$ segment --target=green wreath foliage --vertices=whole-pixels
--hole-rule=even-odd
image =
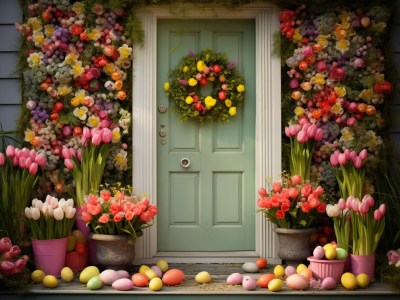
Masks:
[[[184,121],[190,119],[194,119],[200,122],[206,121],[215,122],[226,122],[232,117],[236,115],[237,108],[244,100],[245,88],[243,76],[239,73],[233,61],[229,61],[225,54],[215,53],[210,49],[206,49],[196,55],[192,52],[183,58],[177,68],[170,71],[169,78],[169,82],[164,83],[164,88],[168,97],[176,102],[175,108],[180,114],[180,119]],[[212,91],[211,95],[205,94],[205,90],[207,85],[212,85]]]

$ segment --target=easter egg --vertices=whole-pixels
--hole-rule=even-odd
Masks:
[[[83,233],[79,230],[76,230],[72,231],[71,236],[72,234],[75,238],[77,243],[78,242],[85,242],[86,240],[86,239]]]
[[[156,272],[152,269],[148,269],[144,271],[144,276],[145,274],[148,278],[150,280],[156,277],[158,277]]]
[[[74,277],[74,275],[73,270],[68,267],[63,267],[61,271],[61,280],[64,282],[69,282],[73,281]]]
[[[332,247],[327,247],[325,250],[325,256],[328,260],[332,260],[336,258],[337,256],[337,252],[335,247],[331,246]]]
[[[134,285],[138,287],[144,287],[148,285],[149,281],[148,277],[145,275],[141,273],[136,273],[134,274],[133,274],[131,279]]]
[[[319,260],[324,258],[325,254],[325,252],[322,246],[317,246],[313,251],[313,257],[314,255],[315,259],[318,259]]]
[[[145,274],[145,271],[149,269],[150,269],[150,267],[146,265],[141,265],[139,269],[139,273]]]
[[[126,278],[121,278],[112,283],[112,288],[113,288],[120,291],[125,291],[130,290],[134,287],[133,283],[130,279]]]
[[[118,270],[116,271],[120,279],[121,278],[129,278],[130,276],[130,274],[125,270]]]
[[[52,275],[46,275],[43,279],[43,286],[47,288],[54,288],[58,286],[58,281],[56,277]]]
[[[299,274],[305,277],[308,282],[310,281],[310,280],[313,276],[313,275],[312,271],[308,268],[304,268]]]
[[[242,284],[243,279],[243,275],[239,273],[231,273],[227,278],[227,284],[232,285],[238,285]]]
[[[296,273],[300,274],[305,268],[306,268],[308,267],[304,264],[299,264],[296,269]]]
[[[184,278],[184,274],[181,270],[177,269],[170,269],[163,275],[162,280],[163,284],[167,285],[168,286],[174,286],[179,284],[183,282]]]
[[[274,274],[277,278],[284,277],[285,275],[285,269],[282,265],[278,265],[276,266],[275,266],[274,270]]]
[[[280,279],[276,278],[276,279],[271,280],[268,285],[268,290],[272,292],[276,292],[281,290],[283,286],[283,281]]]
[[[331,289],[335,288],[337,283],[335,279],[331,277],[327,277],[323,279],[321,284],[321,288],[324,289],[330,290]]]
[[[286,284],[288,288],[295,290],[304,290],[308,288],[309,284],[308,280],[302,275],[300,274],[292,274],[286,278]]]
[[[111,269],[107,269],[102,272],[101,271],[100,278],[104,284],[109,286],[113,284],[112,283],[121,278],[117,271]]]
[[[91,278],[96,276],[100,274],[100,273],[99,269],[95,266],[89,266],[82,270],[82,271],[80,274],[79,279],[81,283],[86,284]]]
[[[257,280],[257,285],[262,288],[267,288],[270,281],[276,278],[277,277],[273,274],[262,274]]]
[[[292,266],[288,265],[285,269],[285,276],[289,276],[293,274],[296,274],[296,269]]]
[[[257,264],[253,262],[247,262],[242,265],[242,267],[243,271],[247,273],[255,273],[259,272],[259,268]]]
[[[163,283],[161,279],[157,277],[156,277],[152,279],[149,284],[149,288],[153,291],[157,291],[161,289],[163,287]]]
[[[357,288],[357,283],[356,276],[353,274],[349,272],[345,272],[341,277],[341,283],[343,286],[345,288],[349,290],[353,290]]]
[[[248,291],[256,289],[257,284],[255,279],[249,276],[244,276],[242,282],[242,287]]]
[[[161,278],[162,277],[162,273],[161,269],[157,266],[152,266],[151,269],[155,271],[157,275],[157,277]]]
[[[156,265],[163,273],[167,271],[169,267],[168,262],[166,260],[162,259],[161,259],[157,261]]]
[[[100,275],[93,277],[88,281],[87,286],[90,290],[95,290],[99,289],[103,287],[103,282],[100,277]]]
[[[343,259],[347,258],[348,254],[348,253],[345,249],[341,248],[336,248],[337,258],[338,259]]]
[[[47,275],[43,272],[45,271],[40,270],[37,270],[33,271],[31,275],[31,279],[32,279],[34,283],[42,283],[44,278]]]
[[[260,269],[264,269],[267,265],[267,259],[265,258],[258,258],[255,263],[256,263],[259,268]]]
[[[369,284],[370,283],[370,279],[368,275],[364,273],[362,273],[358,275],[357,274],[356,279],[358,287],[362,288],[366,288]]]
[[[208,283],[212,281],[212,278],[208,271],[201,271],[203,272],[199,272],[195,277],[195,280],[196,282],[201,284],[206,283]]]

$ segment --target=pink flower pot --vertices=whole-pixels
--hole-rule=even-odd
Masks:
[[[351,254],[351,272],[356,276],[362,273],[364,273],[368,275],[371,281],[374,281],[375,273],[375,254],[371,255],[355,255]]]
[[[66,260],[67,238],[44,240],[32,240],[32,244],[34,256],[35,263],[38,269],[40,269],[44,271],[46,275],[53,275],[59,278],[61,270],[65,265]]]
[[[310,263],[308,268],[313,272],[313,277],[318,280],[321,280],[325,278],[330,277],[335,278],[336,282],[340,282],[340,279],[344,271],[345,261],[346,260],[320,260],[316,259],[312,256],[307,258],[307,260],[311,262]]]

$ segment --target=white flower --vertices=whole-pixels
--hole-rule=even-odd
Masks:
[[[64,212],[61,207],[56,207],[58,208],[54,209],[53,213],[54,217],[56,220],[61,221],[64,217]]]
[[[74,205],[74,200],[71,198],[66,201],[67,205],[68,206],[73,207]]]
[[[31,208],[27,207],[25,209],[25,215],[27,219],[32,219],[32,217]]]
[[[329,217],[338,217],[340,214],[340,210],[337,204],[333,205],[329,204],[326,207],[326,212]]]
[[[35,207],[34,207],[30,209],[31,211],[31,215],[33,220],[38,220],[40,217],[40,212],[39,208]]]
[[[65,216],[67,219],[71,219],[74,218],[76,212],[76,208],[72,207],[73,206],[68,206],[65,212]]]

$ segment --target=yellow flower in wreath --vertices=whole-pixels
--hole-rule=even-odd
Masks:
[[[228,108],[232,106],[232,101],[230,99],[226,99],[225,102],[226,107],[228,107]]]
[[[208,110],[215,106],[216,102],[216,99],[211,97],[212,96],[207,96],[205,99],[205,103],[206,107]]]
[[[189,67],[188,66],[184,66],[183,69],[184,74],[185,73],[189,71]]]
[[[193,100],[194,99],[190,96],[187,96],[185,100],[185,101],[188,105],[192,104]]]
[[[243,84],[239,84],[237,87],[237,91],[240,93],[245,91],[245,86]]]
[[[197,84],[197,80],[194,78],[190,78],[188,81],[189,86],[196,86]]]
[[[199,72],[203,72],[206,67],[207,67],[205,63],[201,60],[199,62],[198,60],[196,67],[197,65],[197,69]]]
[[[236,107],[230,107],[229,110],[229,115],[231,116],[235,116],[237,112],[237,111]]]
[[[164,90],[166,91],[169,90],[170,86],[169,82],[165,82],[163,88],[164,86]]]

